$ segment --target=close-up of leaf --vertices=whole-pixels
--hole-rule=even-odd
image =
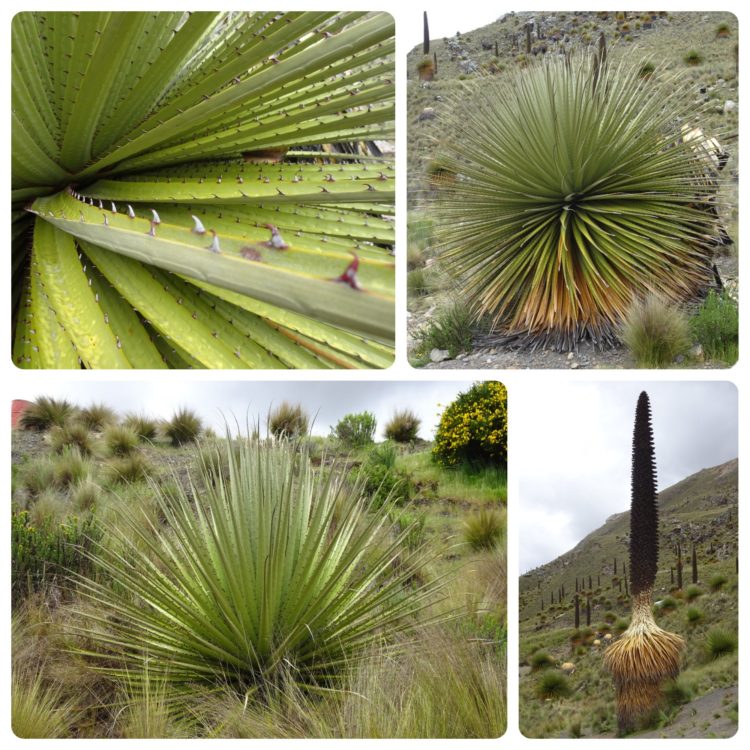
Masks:
[[[382,368],[392,364],[394,342],[394,213],[395,175],[392,144],[394,111],[394,23],[389,14],[353,12],[23,12],[12,23],[12,200],[13,362],[22,368]]]

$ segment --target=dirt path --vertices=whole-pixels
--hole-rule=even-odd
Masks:
[[[692,739],[725,738],[733,736],[737,730],[737,721],[728,714],[736,710],[738,696],[737,685],[715,690],[699,697],[684,706],[669,726],[656,730],[636,735],[639,738],[688,738]]]

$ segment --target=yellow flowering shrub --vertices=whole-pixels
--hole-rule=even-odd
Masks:
[[[507,464],[507,395],[505,385],[496,381],[478,382],[466,392],[461,394],[444,410],[439,423],[433,448],[433,458],[443,466],[452,467],[462,465],[476,466],[503,465]]]

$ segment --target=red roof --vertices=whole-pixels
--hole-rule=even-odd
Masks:
[[[21,399],[12,400],[11,413],[11,424],[12,428],[16,428],[21,417],[25,411],[33,402]]]

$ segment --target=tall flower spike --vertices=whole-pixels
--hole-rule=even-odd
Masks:
[[[604,663],[614,679],[616,692],[618,733],[622,735],[634,730],[642,720],[652,714],[662,701],[662,683],[667,679],[676,677],[679,673],[684,642],[680,636],[661,629],[654,620],[651,603],[658,561],[658,515],[656,475],[650,405],[648,395],[643,391],[638,398],[633,435],[630,528],[630,577],[632,593],[632,612],[630,625],[620,638],[608,647],[604,655]]]

